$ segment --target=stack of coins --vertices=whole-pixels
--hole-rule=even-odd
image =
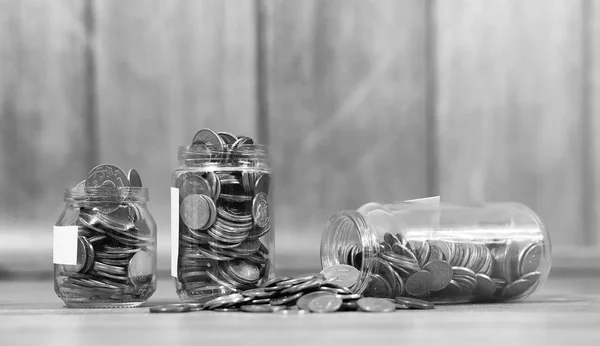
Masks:
[[[227,133],[217,133],[209,129],[202,129],[194,137],[190,152],[208,153],[204,155],[190,155],[184,159],[186,167],[175,172],[173,186],[179,189],[179,254],[177,260],[177,287],[179,295],[186,300],[199,300],[256,287],[269,278],[271,262],[268,247],[260,240],[271,231],[268,202],[270,174],[265,168],[257,167],[252,160],[255,154],[256,146],[251,138],[244,136],[237,137]]]
[[[266,282],[259,287],[215,298],[203,304],[180,304],[164,305],[150,308],[150,312],[161,313],[172,313],[207,310],[219,312],[224,312],[277,313],[327,313],[339,311],[386,312],[408,309],[431,309],[435,306],[428,302],[416,299],[400,297],[394,299],[378,298],[367,298],[359,294],[355,294],[347,287],[355,284],[359,273],[355,268],[344,265],[339,265],[328,268],[319,274],[311,274],[293,278],[281,277]]]
[[[147,219],[148,215],[132,195],[137,188],[141,188],[141,180],[137,171],[131,170],[127,176],[120,168],[110,165],[99,165],[91,170],[86,180],[77,185],[75,189],[82,197],[75,200],[74,205],[78,206],[79,212],[75,223],[78,227],[78,256],[77,265],[58,265],[57,289],[60,297],[69,301],[92,302],[121,302],[146,300],[155,290],[155,238],[153,222]]]
[[[538,270],[542,256],[542,244],[537,242],[526,243],[519,252],[519,245],[516,241],[506,240],[499,242],[481,243],[447,240],[408,241],[401,233],[396,234],[386,233],[379,249],[378,256],[373,262],[376,271],[371,277],[364,295],[374,297],[410,297],[426,299],[433,301],[491,301],[517,299],[525,294],[536,285],[541,275]],[[339,249],[339,256],[347,263],[360,269],[362,265],[362,252],[359,244],[350,243]]]

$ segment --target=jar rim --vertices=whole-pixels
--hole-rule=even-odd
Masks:
[[[194,145],[180,146],[178,149],[178,161],[183,164],[188,165],[203,165],[209,163],[216,163],[230,162],[243,165],[246,164],[262,164],[268,162],[268,146],[261,144],[246,144],[232,148],[226,147],[221,149],[213,147],[209,145]]]
[[[64,201],[72,203],[75,202],[96,202],[119,203],[123,201],[142,203],[150,201],[148,188],[144,187],[120,187],[108,189],[93,187],[95,188],[86,187],[82,185],[79,185],[74,187],[65,189],[64,194]]]

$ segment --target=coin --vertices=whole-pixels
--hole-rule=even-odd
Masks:
[[[492,279],[488,276],[484,274],[478,273],[476,275],[477,282],[477,286],[474,292],[477,295],[483,297],[492,297],[495,293],[496,289],[496,285]]]
[[[132,169],[128,172],[128,176],[129,186],[141,188],[142,186],[142,184],[141,179],[139,174],[136,169]]]
[[[148,284],[152,279],[153,270],[154,264],[154,258],[149,252],[145,251],[139,251],[134,255],[129,263],[128,270],[128,274],[129,278],[134,285],[137,286]]]
[[[191,194],[184,198],[181,204],[180,209],[180,214],[185,224],[192,229],[197,230],[201,229],[205,229],[208,222],[211,217],[208,202],[201,195],[197,194]]]
[[[327,280],[343,287],[349,288],[353,286],[357,283],[360,273],[357,269],[353,267],[348,265],[339,264],[323,269],[321,272]]]
[[[265,227],[269,222],[268,200],[267,196],[264,192],[260,192],[255,195],[253,200],[252,207],[252,213],[256,224],[260,227]]]
[[[208,129],[202,129],[197,132],[193,138],[192,143],[195,144],[208,144],[218,150],[222,150],[225,146],[225,142],[217,133],[212,130]]]
[[[252,138],[244,136],[238,136],[238,140],[233,144],[230,146],[235,149],[240,147],[242,146],[255,144]]]
[[[103,164],[95,167],[89,172],[88,176],[85,181],[85,186],[86,192],[90,192],[92,188],[97,188],[108,185],[114,188],[125,187],[129,187],[129,181],[127,177],[123,171],[119,168],[113,165]]]
[[[270,313],[280,311],[284,309],[284,307],[280,306],[274,306],[266,304],[262,304],[260,305],[244,305],[240,307],[241,310],[246,312],[257,313]]]
[[[152,313],[183,313],[191,311],[191,307],[189,305],[185,304],[169,304],[165,305],[161,305],[150,307],[149,311]]]
[[[308,303],[308,307],[310,311],[318,313],[323,313],[334,312],[339,310],[342,304],[342,300],[334,295],[323,295],[314,298]]]
[[[362,298],[357,301],[358,306],[361,311],[370,312],[391,312],[396,310],[395,304],[386,299],[380,298]]]
[[[535,283],[529,280],[518,279],[505,287],[502,292],[502,296],[509,299],[516,298],[520,296],[529,290]]]
[[[423,300],[407,297],[397,297],[394,299],[397,304],[400,304],[405,305],[411,308],[418,309],[433,309],[435,305],[431,303]]]
[[[228,268],[229,272],[237,278],[245,282],[255,282],[260,279],[260,275],[259,268],[255,265],[251,263],[246,262],[242,260],[232,261],[227,263]]]
[[[367,287],[363,293],[365,297],[375,297],[384,298],[389,297],[392,293],[392,288],[388,282],[379,275],[377,274],[371,276],[369,283]]]
[[[218,132],[218,134],[225,143],[225,144],[230,146],[237,141],[237,137],[229,133],[225,132]]]
[[[256,193],[261,192],[263,192],[268,195],[269,194],[270,182],[270,175],[265,173],[266,174],[261,174],[259,178],[256,181],[254,190]]]
[[[434,279],[433,275],[429,272],[424,270],[421,270],[411,275],[406,281],[405,284],[405,288],[406,292],[412,295],[417,296],[421,295],[425,293],[431,289]]]
[[[536,243],[533,243],[522,251],[520,255],[518,261],[519,265],[518,272],[520,276],[536,271],[540,265],[543,252],[543,249],[541,245]]]
[[[299,298],[303,296],[303,295],[302,291],[298,293],[294,294],[277,298],[271,300],[270,304],[275,306],[278,305],[284,305],[290,303],[296,302]]]
[[[190,195],[195,194],[200,194],[210,196],[212,196],[212,192],[208,183],[207,180],[198,175],[189,175],[184,179],[179,188],[180,197],[183,199]]]
[[[334,295],[333,293],[321,291],[315,291],[317,292],[312,292],[304,295],[296,301],[296,305],[299,309],[306,310],[310,310],[309,308],[309,304],[311,300],[318,297],[328,295]]]
[[[209,185],[210,189],[212,192],[211,198],[215,201],[219,199],[221,188],[221,186],[219,178],[217,174],[213,172],[207,172],[206,179]]]
[[[453,271],[451,266],[445,261],[437,260],[430,262],[423,267],[423,270],[430,272],[433,276],[433,279],[429,288],[430,291],[439,291],[446,287],[452,279],[453,275]]]

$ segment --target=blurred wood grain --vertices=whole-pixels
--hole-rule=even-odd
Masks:
[[[93,155],[93,146],[88,137],[90,116],[86,109],[90,91],[87,84],[87,38],[85,19],[86,6],[84,2],[71,0],[62,0],[50,2],[42,0],[26,0],[22,1],[0,1],[0,233],[7,232],[15,225],[23,223],[43,223],[53,224],[62,209],[63,190],[68,183],[83,179],[89,162]]]
[[[368,201],[392,201],[440,193],[445,201],[469,202],[510,200],[523,202],[539,213],[551,232],[554,247],[563,255],[577,249],[596,254],[600,246],[600,153],[598,103],[600,86],[600,5],[588,0],[449,2],[434,0],[315,0],[295,1],[273,0],[186,0],[166,2],[155,0],[62,0],[51,2],[36,0],[0,0],[0,264],[29,263],[36,269],[49,258],[49,230],[61,211],[63,188],[80,182],[94,165],[105,162],[138,169],[151,194],[151,209],[159,225],[159,251],[168,251],[170,172],[176,167],[177,147],[188,144],[195,132],[204,127],[252,136],[268,143],[274,175],[273,204],[278,252],[299,261],[311,258],[318,265],[318,242],[327,218],[337,210],[355,208]]]
[[[583,159],[583,143],[582,34],[582,13],[581,2],[551,1],[509,1],[500,0],[481,2],[438,2],[435,10],[437,42],[437,106],[440,182],[442,199],[463,202],[481,202],[487,200],[523,202],[535,210],[548,226],[555,244],[566,245],[583,245],[586,240],[583,216]]]
[[[339,210],[356,208],[370,200],[393,200],[422,196],[427,193],[427,143],[426,84],[427,80],[425,3],[409,1],[276,1],[266,1],[267,34],[268,107],[271,156],[274,174],[277,225],[299,229],[317,226],[315,230],[305,230],[319,236],[328,217]]]

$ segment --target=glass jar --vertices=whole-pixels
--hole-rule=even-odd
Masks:
[[[178,154],[179,166],[173,173],[171,194],[172,264],[171,271],[178,295],[182,301],[202,302],[223,295],[241,290],[253,288],[268,280],[273,273],[274,235],[269,214],[270,169],[267,162],[267,151],[265,146],[252,144],[217,149],[203,144],[181,147]]]
[[[400,296],[419,298],[438,303],[455,303],[505,301],[514,301],[526,298],[546,281],[551,265],[551,246],[549,236],[543,224],[535,213],[525,205],[514,203],[503,203],[469,206],[401,202],[391,204],[367,203],[355,211],[343,211],[335,214],[329,220],[321,242],[321,260],[323,268],[339,264],[349,264],[360,270],[359,280],[352,288],[354,292],[374,297],[389,298]]]
[[[54,228],[54,285],[55,291],[68,307],[84,308],[131,307],[141,305],[156,291],[156,224],[146,204],[149,198],[147,188],[137,187],[121,187],[117,189],[95,188],[84,188],[83,182],[76,187],[65,191],[65,199],[66,205]]]

